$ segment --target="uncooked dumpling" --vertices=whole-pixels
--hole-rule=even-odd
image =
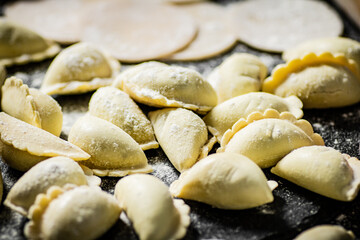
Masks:
[[[155,239],[159,240],[180,239],[184,237],[186,233],[186,230],[190,223],[190,218],[189,214],[190,210],[189,206],[185,204],[183,200],[177,199],[173,199],[170,194],[167,186],[160,180],[154,176],[142,174],[135,174],[119,180],[115,187],[115,195],[121,207],[126,213],[131,222],[134,227],[136,232],[141,240],[150,240]]]
[[[152,168],[148,165],[146,157],[140,146],[133,138],[120,128],[113,124],[107,121],[88,114],[76,121],[70,131],[68,138],[70,142],[79,147],[91,155],[90,159],[82,164],[83,164],[93,170],[94,174],[101,176],[124,176],[133,173],[147,173],[152,171]]]
[[[105,86],[110,85],[120,68],[120,64],[117,60],[103,52],[91,44],[79,43],[65,49],[54,59],[46,73],[40,90],[47,94],[77,94],[95,90],[98,88]]]
[[[221,148],[218,149],[218,152],[231,152],[243,154],[256,163],[259,167],[264,168],[274,166],[280,159],[293,150],[304,146],[315,145],[324,145],[324,142],[322,138],[319,134],[314,133],[311,124],[307,121],[302,119],[298,121],[291,113],[285,112],[280,114],[275,110],[270,109],[263,113],[255,112],[249,115],[247,119],[241,119],[233,125],[232,129],[227,131],[224,135],[221,142]]]
[[[101,118],[110,122],[121,128],[133,138],[138,143],[139,143],[143,150],[154,148],[158,148],[159,144],[156,142],[154,132],[150,122],[134,101],[124,92],[111,86],[98,89],[91,98],[89,104],[89,113],[94,116]]]
[[[352,231],[348,231],[341,226],[335,225],[320,225],[311,228],[303,232],[294,239],[295,240],[351,240],[355,239],[355,237]]]
[[[235,53],[229,57],[216,68],[212,72],[209,76],[207,80],[213,87],[217,93],[218,99],[218,104],[236,96],[252,92],[256,92],[260,91],[262,82],[265,78],[267,74],[267,67],[261,61],[257,56],[245,53]]]
[[[17,119],[1,111],[0,115],[1,151],[2,160],[12,167],[20,171],[26,171],[38,163],[50,157],[61,156],[65,156],[77,161],[86,160],[91,156],[76,146],[48,132]]]
[[[60,46],[50,41],[45,39],[36,33],[19,25],[17,25],[5,19],[0,19],[0,65],[9,66],[15,64],[23,64],[34,61],[38,61],[55,56],[60,50]]]
[[[136,101],[148,105],[158,107],[182,107],[201,113],[205,113],[211,110],[217,103],[217,99],[216,92],[208,82],[204,80],[198,72],[187,68],[171,66],[153,66],[143,67],[140,65],[133,68],[122,81],[122,89],[127,93]]]
[[[216,153],[208,156],[197,163],[190,169],[182,173],[179,178],[170,185],[170,192],[176,197],[193,200],[206,203],[218,208],[227,209],[246,209],[256,207],[273,201],[272,189],[276,187],[278,183],[271,181],[267,182],[265,175],[255,163],[246,157],[242,155],[234,153]]]
[[[280,160],[276,166],[270,170],[271,172],[292,182],[307,189],[327,197],[343,201],[352,201],[356,197],[360,187],[360,163],[358,159],[341,153],[333,148],[322,146],[311,146],[297,149],[293,151]]]
[[[212,109],[203,119],[209,130],[217,139],[219,144],[224,133],[229,129],[241,118],[247,118],[248,115],[255,111],[264,112],[268,109],[274,109],[280,112],[291,112],[296,118],[300,118],[303,116],[302,103],[297,97],[291,96],[284,98],[272,94],[261,92],[255,92],[238,96],[221,103]]]
[[[66,184],[98,186],[101,182],[100,178],[93,176],[91,170],[85,167],[81,167],[72,159],[65,157],[54,157],[43,161],[34,166],[21,177],[10,190],[4,202],[5,205],[18,212],[26,216],[28,211],[35,201],[36,196],[41,193],[45,193],[52,186],[63,186]]]
[[[69,186],[62,187],[54,186],[48,190],[46,194],[39,194],[34,204],[29,211],[29,216],[30,220],[25,226],[24,235],[29,239],[59,239],[76,240],[81,239],[85,240],[96,239],[106,232],[118,219],[122,210],[113,196],[103,191],[99,188],[93,188],[86,186],[81,186],[68,190]]]
[[[2,88],[2,93],[1,106],[2,110],[8,114],[32,125],[43,129],[59,137],[62,129],[63,117],[60,105],[51,97],[34,88],[30,88],[25,84],[23,84],[22,80],[15,77],[11,77],[6,80],[4,85]]]
[[[207,144],[208,136],[208,132],[205,124],[201,118],[190,110],[179,108],[167,108],[165,109],[159,110],[149,113],[149,117],[154,128],[156,137],[161,147],[175,168],[181,172],[192,167],[198,160],[206,156],[211,149],[214,143],[211,139],[209,144]]]

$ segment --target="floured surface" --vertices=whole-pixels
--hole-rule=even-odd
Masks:
[[[234,31],[240,40],[257,49],[274,52],[281,52],[288,48],[296,45],[304,41],[315,38],[337,36],[341,34],[343,30],[343,25],[337,13],[324,2],[309,0],[295,0],[291,1],[285,0],[253,0],[252,1],[240,2],[229,6],[229,9],[232,20],[232,26]]]
[[[170,60],[199,60],[209,58],[217,55],[230,49],[236,43],[236,35],[231,31],[228,16],[224,7],[217,4],[203,2],[205,3],[189,4],[179,5],[178,8],[185,11],[191,15],[199,26],[198,33],[195,39],[190,44],[190,45],[183,50],[167,57]]]
[[[119,60],[126,62],[138,62],[153,59],[161,58],[183,48],[194,38],[197,29],[192,18],[188,15],[172,7],[155,4],[143,4],[128,2],[122,2],[111,1],[107,2],[99,2],[93,5],[86,14],[88,16],[85,20],[86,26],[82,40],[86,42],[97,44],[105,49]]]

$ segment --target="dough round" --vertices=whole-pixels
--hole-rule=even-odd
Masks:
[[[237,3],[230,6],[230,13],[232,21],[232,26],[239,39],[252,47],[262,50],[273,52],[281,52],[302,42],[310,39],[322,37],[330,37],[339,36],[343,30],[343,25],[341,20],[337,13],[324,3],[319,1],[307,0],[295,0],[291,1],[285,0],[254,0]]]
[[[183,48],[193,40],[197,30],[193,20],[189,15],[173,7],[154,4],[149,4],[124,1],[106,1],[95,4],[93,8],[89,8],[85,20],[86,26],[82,40],[96,44],[104,48],[119,60],[125,62],[137,62],[164,57],[177,51]]]

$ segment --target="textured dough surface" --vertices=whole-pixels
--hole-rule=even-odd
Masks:
[[[131,221],[138,235],[141,240],[148,240],[155,239],[159,240],[176,239],[180,239],[184,237],[186,233],[186,230],[190,223],[189,213],[190,209],[182,200],[176,199],[172,199],[167,186],[160,180],[154,176],[142,174],[135,174],[119,180],[115,187],[115,195],[120,205],[124,210]]]
[[[355,239],[355,235],[351,232],[353,231],[348,231],[341,226],[335,225],[320,225],[313,227],[303,232],[294,239],[295,240],[310,240],[314,239],[319,240],[351,240]]]
[[[270,170],[271,172],[292,182],[300,186],[317,193],[337,200],[346,201],[351,201],[356,197],[360,186],[360,163],[358,159],[349,157],[348,155],[342,154],[338,151],[332,148],[323,146],[311,146],[309,147],[303,147],[293,151],[280,160],[276,166]]]
[[[311,39],[322,37],[335,37],[340,35],[343,30],[343,24],[338,14],[325,3],[311,0],[296,0],[292,1],[284,0],[274,0],[270,1],[264,0],[254,0],[237,3],[229,6],[234,30],[240,40],[253,47],[262,50],[274,52],[281,52],[302,42]]]
[[[206,203],[218,208],[227,209],[245,209],[259,206],[273,201],[272,191],[268,185],[266,177],[261,170],[253,161],[242,155],[234,153],[216,153],[208,156],[197,163],[190,169],[182,173],[179,178],[170,185],[170,192],[176,197],[193,200]]]

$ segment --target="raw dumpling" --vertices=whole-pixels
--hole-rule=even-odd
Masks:
[[[120,64],[117,60],[96,48],[95,46],[84,43],[79,43],[71,46],[62,51],[53,61],[49,67],[44,78],[41,88],[41,91],[47,94],[77,94],[92,91],[104,86],[110,85],[120,68]]]
[[[271,94],[262,92],[254,92],[235,97],[219,104],[210,111],[203,119],[209,130],[217,139],[219,143],[226,130],[230,129],[240,118],[247,118],[248,115],[255,111],[263,112],[269,108],[277,110],[279,112],[291,112],[296,118],[300,118],[303,116],[302,103],[297,97],[291,96],[284,98]]]
[[[150,122],[134,101],[124,92],[114,87],[109,86],[98,89],[91,98],[89,104],[89,113],[94,116],[101,118],[110,122],[124,130],[127,133],[139,144],[143,150],[154,148],[158,148],[159,144],[156,142],[154,132]]]
[[[60,46],[55,43],[45,39],[36,33],[28,29],[21,26],[15,24],[4,19],[0,19],[0,65],[10,66],[16,64],[24,64],[35,61],[39,61],[55,56],[60,50]]]
[[[318,225],[320,226],[313,227],[303,232],[294,239],[295,240],[351,240],[355,239],[355,237],[352,231],[348,231],[341,226],[333,225]]]
[[[48,190],[46,194],[39,194],[36,199],[35,204],[30,208],[29,213],[30,222],[25,225],[25,236],[29,239],[48,239],[59,240],[63,239],[72,240],[76,240],[80,239],[85,240],[96,239],[108,230],[116,222],[120,215],[121,209],[113,196],[97,188],[93,188],[86,186],[82,186],[67,190],[68,186],[62,188],[54,186]]]
[[[212,71],[207,80],[213,87],[217,93],[218,99],[218,104],[236,96],[251,92],[256,92],[260,91],[262,82],[265,78],[267,74],[267,67],[261,61],[257,56],[245,53],[235,53],[229,57],[219,66]]]
[[[4,85],[2,88],[2,93],[1,106],[2,110],[8,114],[32,125],[43,129],[59,137],[62,129],[63,117],[60,105],[51,97],[34,88],[30,88],[25,84],[23,84],[22,80],[15,77],[11,77],[6,80]]]
[[[276,187],[277,183],[273,181],[268,182],[264,174],[258,166],[253,161],[242,155],[234,153],[216,153],[208,156],[197,163],[190,169],[182,173],[179,178],[170,185],[170,192],[176,197],[193,200],[206,203],[218,208],[227,209],[246,209],[256,207],[273,201],[272,189]]]
[[[86,160],[91,156],[76,146],[39,128],[33,126],[27,123],[10,116],[2,111],[0,114],[0,120],[1,154],[3,161],[12,167],[20,171],[26,171],[38,163],[50,157],[61,156],[68,157],[76,161]]]
[[[276,166],[271,169],[271,172],[292,182],[302,187],[327,197],[342,201],[351,201],[356,197],[360,187],[360,163],[358,159],[349,156],[329,147],[321,146],[311,146],[309,147],[303,147],[293,151],[280,160]]]
[[[207,145],[208,137],[208,132],[205,124],[201,118],[190,110],[179,108],[168,108],[148,113],[154,129],[156,137],[161,147],[175,168],[181,172],[192,167],[198,160],[206,156],[211,149],[214,143],[211,139]]]
[[[273,70],[272,75],[265,80],[262,87],[263,91],[275,94],[284,97],[292,95],[298,96],[302,101],[305,108],[324,108],[348,106],[356,103],[360,101],[360,77],[359,70],[356,63],[351,59],[344,57],[344,55],[335,55],[328,52],[318,55],[310,53],[300,59],[294,59],[287,63],[279,65]]]
[[[208,82],[204,80],[200,74],[193,70],[181,67],[169,66],[152,66],[142,67],[140,64],[138,67],[134,67],[123,80],[121,88],[135,100],[144,104],[157,107],[183,107],[201,113],[205,113],[211,110],[217,103],[217,99],[216,92]]]
[[[233,125],[232,129],[227,131],[221,141],[221,148],[218,149],[218,152],[231,152],[243,154],[256,163],[259,167],[264,168],[274,166],[280,159],[293,150],[304,146],[315,145],[324,145],[324,142],[321,136],[313,132],[313,129],[311,125],[308,121],[302,119],[298,120],[290,113],[286,112],[279,114],[276,110],[270,109],[263,113],[255,112],[249,115],[247,119],[241,119]]]
[[[91,155],[90,159],[82,164],[93,170],[94,174],[101,176],[124,176],[133,173],[147,173],[152,171],[152,168],[148,165],[146,157],[139,144],[129,135],[120,128],[107,121],[88,114],[76,121],[70,131],[68,138],[70,142],[79,147]]]
[[[154,239],[158,240],[179,239],[183,238],[186,234],[186,230],[190,223],[189,206],[185,204],[183,200],[177,199],[172,199],[167,186],[164,183],[154,176],[142,174],[135,174],[122,179],[115,185],[115,195],[121,207],[126,213],[141,240],[150,240]]]

